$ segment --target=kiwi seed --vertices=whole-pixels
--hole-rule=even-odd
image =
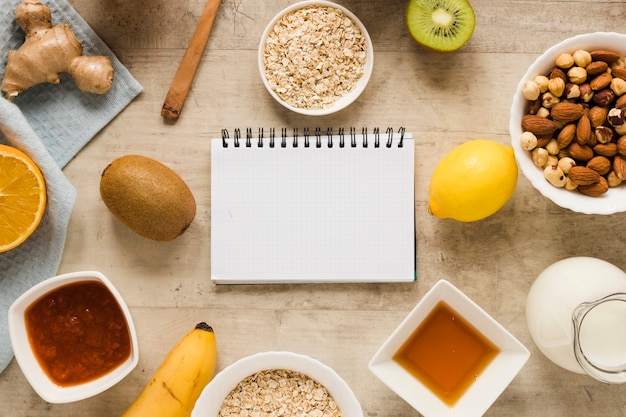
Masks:
[[[475,15],[471,4],[466,0],[409,0],[407,12],[407,25],[410,33],[416,42],[429,49],[438,52],[449,52],[456,51],[468,42],[472,35],[475,27]]]

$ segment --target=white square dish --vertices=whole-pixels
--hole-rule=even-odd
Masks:
[[[8,316],[10,337],[15,357],[27,380],[39,396],[49,403],[65,403],[77,401],[96,395],[108,389],[123,379],[134,369],[138,362],[138,345],[136,332],[129,309],[121,295],[109,280],[101,273],[94,271],[85,271],[59,275],[48,279],[34,286],[20,296],[10,307]],[[59,385],[45,372],[37,357],[31,344],[26,317],[27,310],[39,300],[54,291],[72,284],[94,281],[103,284],[116,301],[124,317],[128,328],[130,345],[130,354],[123,362],[113,369],[94,379],[72,385]],[[81,338],[77,336],[76,343],[80,343]]]
[[[530,353],[519,341],[475,303],[458,289],[446,280],[440,280],[433,286],[378,350],[369,363],[369,370],[391,389],[425,417],[471,417],[483,415],[509,384],[528,360]],[[500,350],[486,367],[461,396],[454,405],[449,405],[440,398],[422,382],[394,360],[394,356],[402,348],[433,310],[441,301],[447,305],[477,331]]]

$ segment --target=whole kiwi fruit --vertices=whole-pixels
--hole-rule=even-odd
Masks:
[[[146,238],[158,241],[169,241],[181,235],[190,225],[195,217],[196,209],[196,203],[193,194],[182,178],[174,171],[162,163],[146,156],[138,155],[125,155],[114,160],[105,168],[101,176],[100,185],[100,194],[105,204],[115,217],[131,230]]]

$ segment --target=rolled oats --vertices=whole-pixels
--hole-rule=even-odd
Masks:
[[[322,109],[328,107],[355,88],[358,80],[363,75],[366,58],[367,47],[364,35],[356,24],[339,9],[327,6],[313,5],[299,9],[287,14],[280,19],[269,33],[265,43],[264,54],[265,73],[272,90],[284,101],[294,107],[308,109]]]
[[[225,397],[217,417],[276,417],[280,416],[289,417],[293,416],[304,417],[341,417],[342,414],[333,398],[323,385],[313,379],[299,372],[281,369],[259,371],[243,380]]]

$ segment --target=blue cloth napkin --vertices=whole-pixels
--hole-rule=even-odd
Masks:
[[[76,190],[70,183],[25,118],[18,107],[4,99],[0,99],[0,142],[16,147],[29,155],[40,168],[45,179],[47,192],[47,206],[40,224],[33,234],[21,245],[16,248],[0,254],[0,372],[6,367],[13,356],[8,331],[8,310],[13,301],[29,288],[43,280],[56,274],[63,250],[68,222],[76,199]]]
[[[14,103],[19,107],[58,165],[62,168],[114,117],[130,103],[141,91],[142,87],[116,57],[108,47],[66,0],[40,0],[51,8],[52,24],[69,23],[83,47],[83,55],[106,55],[110,57],[115,71],[113,85],[106,95],[89,94],[81,92],[67,74],[62,74],[60,85],[41,84],[23,92],[14,99]],[[0,79],[4,73],[8,50],[18,49],[24,41],[25,34],[14,20],[13,12],[22,0],[1,0],[2,8],[0,15]]]
[[[60,85],[43,84],[27,90],[10,102],[0,97],[0,143],[9,144],[24,151],[39,165],[47,183],[48,202],[44,216],[38,228],[21,246],[4,253],[0,253],[0,373],[4,370],[13,357],[8,330],[8,309],[18,296],[34,285],[57,274],[65,242],[67,227],[76,199],[76,191],[61,170],[86,144],[142,91],[142,87],[75,10],[64,0],[41,0],[51,8],[53,25],[60,23],[69,23],[83,46],[83,55],[109,55],[115,71],[113,86],[106,95],[98,95],[80,92],[67,74],[63,74]],[[24,34],[14,20],[14,10],[22,0],[0,0],[2,12],[0,16],[0,79],[3,75],[9,50],[18,49],[24,40]]]

